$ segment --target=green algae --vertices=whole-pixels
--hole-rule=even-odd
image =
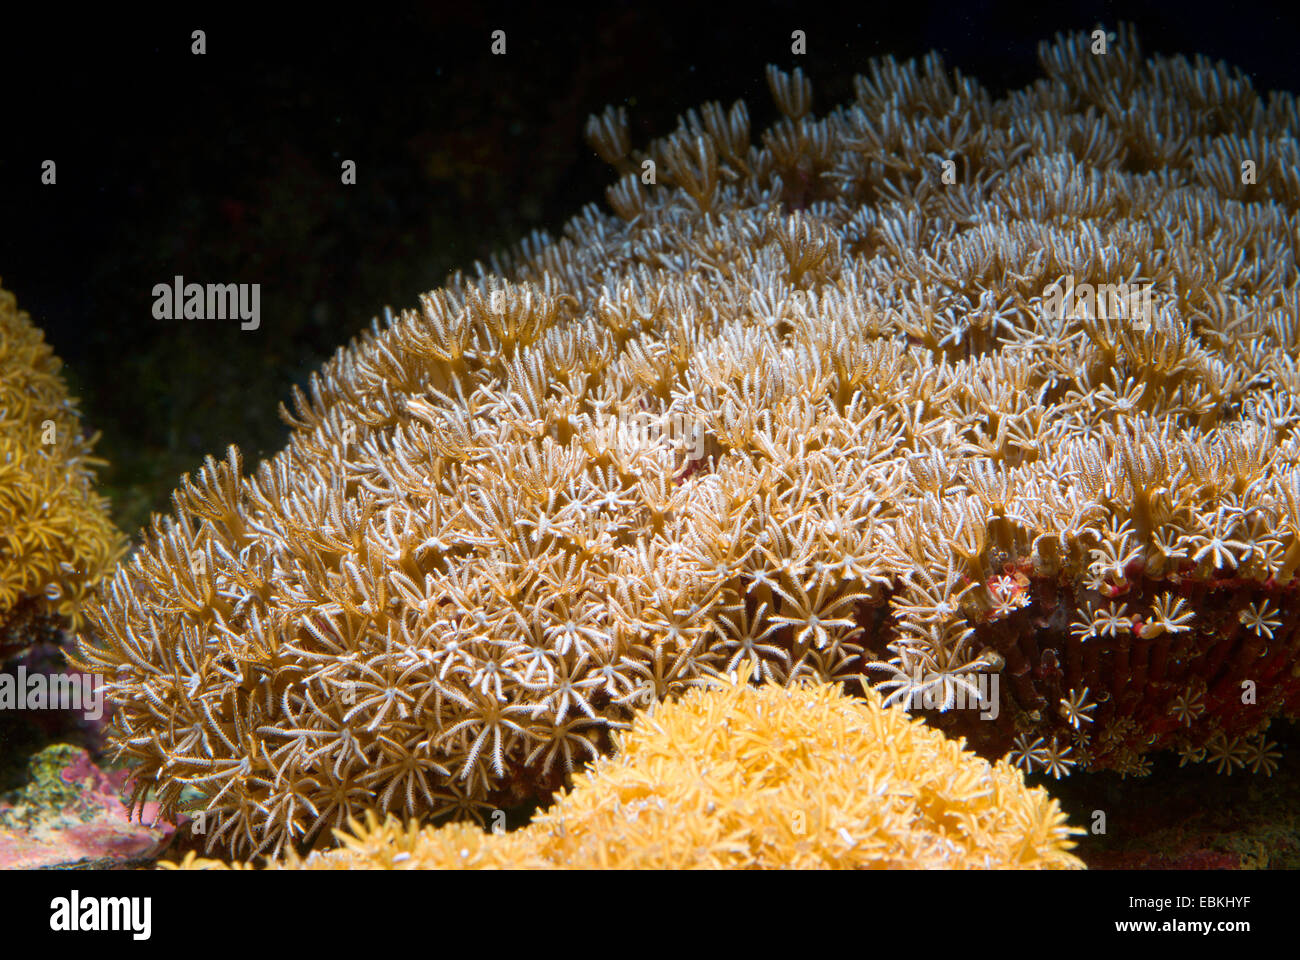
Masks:
[[[29,828],[35,823],[57,812],[66,816],[70,813],[85,822],[93,812],[90,805],[86,804],[80,787],[63,779],[62,774],[65,769],[86,754],[83,750],[72,745],[60,743],[46,747],[31,757],[27,762],[25,782],[22,786],[0,795],[0,825],[11,828]]]

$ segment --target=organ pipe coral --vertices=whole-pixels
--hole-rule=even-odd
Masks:
[[[827,684],[752,687],[742,681],[694,691],[637,717],[630,731],[616,736],[616,756],[575,777],[573,789],[521,831],[493,834],[466,823],[418,830],[370,816],[365,826],[351,824],[338,850],[291,858],[287,865],[312,869],[510,867],[630,868],[1079,868],[1063,813],[1041,788],[1026,788],[1021,775],[1003,760],[991,765],[897,708],[885,708],[874,690],[858,701]],[[213,866],[191,857],[186,866]]]
[[[1300,711],[1295,570],[1300,566],[1300,302],[1297,298],[1297,103],[1290,93],[1261,98],[1242,74],[1199,59],[1143,58],[1128,31],[1101,57],[1078,35],[1041,47],[1046,77],[1000,101],[938,60],[870,62],[852,101],[816,118],[803,75],[768,74],[782,118],[753,143],[744,104],[688,112],[673,135],[633,152],[621,110],[591,121],[595,149],[626,173],[607,193],[614,216],[587,207],[557,239],[540,233],[373,328],[329,361],[295,402],[289,446],[245,476],[237,450],[186,478],[140,550],[105,586],[77,662],[102,672],[117,710],[115,744],[136,768],[135,803],[154,790],[165,815],[175,815],[188,786],[217,825],[209,841],[233,852],[281,850],[373,806],[409,819],[472,813],[554,791],[567,771],[607,750],[634,710],[746,665],[778,685],[809,677],[871,681],[986,753],[1059,775],[1084,767],[1144,772],[1150,751],[1174,747],[1193,759],[1259,735],[1272,716]],[[1239,158],[1255,157],[1255,182],[1238,183]],[[990,720],[960,706],[982,691]]]
[[[80,606],[89,587],[121,556],[126,542],[107,517],[105,500],[93,491],[94,466],[103,462],[90,456],[94,440],[81,435],[78,413],[60,376],[60,364],[26,312],[18,310],[13,294],[0,288],[0,659],[18,652],[33,641],[53,635],[60,625],[81,625]]]

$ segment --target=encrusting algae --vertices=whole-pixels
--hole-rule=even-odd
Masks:
[[[782,118],[752,143],[746,107],[708,104],[644,153],[632,153],[621,110],[591,121],[592,144],[626,173],[608,193],[613,216],[588,206],[557,240],[540,233],[341,349],[296,399],[289,445],[245,477],[237,450],[182,481],[172,518],[156,517],[144,545],[105,585],[76,662],[105,676],[119,752],[135,765],[135,804],[153,793],[167,818],[182,812],[182,791],[198,791],[213,845],[235,854],[284,851],[371,808],[409,820],[470,814],[554,793],[568,770],[605,752],[636,710],[746,665],[772,684],[815,678],[871,682],[982,752],[1059,776],[1077,767],[1145,773],[1150,752],[1171,748],[1224,769],[1271,770],[1278,754],[1262,734],[1271,717],[1300,713],[1296,570],[1300,565],[1300,294],[1297,287],[1300,110],[1290,93],[1259,98],[1244,75],[1200,59],[1144,58],[1124,30],[1104,55],[1080,34],[1040,48],[1047,77],[1000,100],[939,62],[872,61],[853,101],[815,118],[803,75],[768,72]]]
[[[61,365],[26,312],[18,310],[14,294],[0,288],[0,663],[39,640],[55,638],[60,627],[82,627],[80,607],[91,586],[125,553],[126,540],[108,518],[105,499],[94,492],[94,467],[104,462],[91,456],[94,439],[81,434],[80,416],[59,373]]]
[[[575,776],[573,788],[525,827],[509,833],[487,833],[473,823],[421,828],[371,816],[339,833],[340,848],[275,863],[302,869],[546,868],[1080,868],[1064,815],[1041,787],[1027,788],[1020,773],[1003,760],[991,765],[898,708],[886,708],[873,690],[860,701],[825,683],[752,687],[744,679],[696,691],[638,714],[630,730],[616,735],[616,753]],[[182,867],[224,867],[190,854]]]

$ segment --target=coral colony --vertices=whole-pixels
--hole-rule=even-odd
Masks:
[[[574,788],[520,831],[487,833],[472,823],[424,829],[374,817],[340,832],[341,848],[299,859],[290,851],[285,866],[304,869],[533,867],[538,868],[1068,868],[1082,865],[1069,851],[1074,845],[1057,804],[1041,787],[1027,788],[1020,774],[1004,760],[991,765],[898,709],[883,708],[880,695],[868,689],[864,701],[847,697],[828,684],[749,686],[746,666],[736,678],[707,690],[694,690],[648,714],[639,712],[630,731],[615,735],[617,755],[574,777]],[[189,853],[179,867],[219,869],[227,865]]]
[[[538,234],[341,348],[295,399],[288,447],[246,474],[236,449],[180,483],[172,518],[156,517],[141,549],[106,580],[74,660],[103,675],[116,712],[113,744],[135,765],[135,804],[155,795],[165,816],[202,813],[209,847],[236,854],[284,851],[372,811],[410,821],[487,811],[554,792],[574,767],[608,752],[638,710],[740,670],[782,687],[813,680],[874,684],[887,705],[908,704],[985,756],[1058,777],[1082,768],[1145,774],[1155,752],[1173,749],[1222,771],[1271,772],[1279,755],[1264,735],[1271,718],[1300,712],[1296,571],[1300,564],[1300,297],[1297,293],[1300,110],[1290,93],[1261,98],[1242,74],[1203,59],[1143,58],[1129,31],[1111,38],[1075,35],[1041,47],[1044,78],[999,100],[931,55],[920,62],[871,61],[853,100],[817,116],[801,72],[767,74],[782,117],[755,139],[744,103],[689,110],[674,133],[634,152],[622,109],[592,119],[588,138],[622,176],[607,192],[612,215],[588,206],[555,238]],[[655,423],[612,437],[609,423]]]
[[[103,463],[91,456],[94,440],[81,434],[80,416],[59,373],[61,364],[11,293],[0,288],[0,665],[24,652],[37,642],[55,639],[61,626],[81,625],[80,608],[91,587],[124,553],[127,541],[108,519],[105,499],[94,492],[94,466]],[[27,692],[26,679],[5,691],[15,677],[0,673],[0,710],[12,708]]]

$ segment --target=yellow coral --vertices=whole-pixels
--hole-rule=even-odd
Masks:
[[[78,413],[59,374],[60,364],[26,312],[18,310],[14,295],[0,288],[0,625],[12,624],[36,611],[61,614],[75,627],[81,626],[81,605],[87,591],[124,551],[127,541],[106,516],[106,501],[93,490],[93,466],[104,462],[90,456],[94,440],[81,435]]]
[[[1026,788],[1021,775],[1004,761],[990,764],[869,692],[865,700],[849,698],[830,684],[754,687],[742,681],[690,693],[640,716],[619,739],[616,756],[577,776],[571,791],[519,832],[492,835],[465,823],[421,830],[373,817],[340,833],[341,849],[288,860],[288,865],[315,869],[509,867],[646,868],[1079,868],[1063,813],[1042,788]],[[191,856],[182,866],[220,866]]]

